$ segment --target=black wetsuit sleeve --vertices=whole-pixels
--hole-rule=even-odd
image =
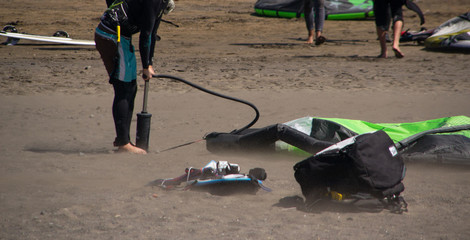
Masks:
[[[157,21],[156,25],[153,30],[152,35],[153,40],[151,42],[150,54],[149,59],[149,65],[153,65],[153,61],[154,51],[157,39],[158,39],[157,32],[161,19],[160,17]]]
[[[156,33],[158,28],[162,13],[162,0],[148,0],[143,2],[142,11],[140,31],[139,44],[139,49],[142,62],[142,65],[144,69],[148,68],[152,63],[153,54],[155,46],[156,38]]]

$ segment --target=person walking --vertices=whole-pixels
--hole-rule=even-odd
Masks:
[[[406,0],[374,0],[373,7],[375,18],[376,29],[380,45],[381,50],[379,58],[387,58],[387,41],[386,36],[389,28],[390,22],[391,18],[393,22],[393,33],[392,48],[396,57],[399,58],[403,58],[404,56],[399,47],[399,42],[403,25],[403,18],[402,7]]]
[[[402,29],[404,25],[402,6],[405,5],[409,9],[415,12],[419,17],[420,21],[420,25],[424,25],[425,21],[424,15],[418,5],[410,0],[374,0],[373,7],[375,18],[376,29],[380,44],[381,51],[378,57],[381,58],[387,58],[387,36],[391,20],[393,23],[392,27],[393,31],[392,50],[397,58],[402,58],[405,56],[400,49],[399,45],[401,34]]]
[[[324,0],[304,0],[304,16],[308,33],[308,37],[306,43],[311,45],[315,40],[315,45],[320,45],[324,43],[326,39],[322,34],[325,18],[325,4]]]

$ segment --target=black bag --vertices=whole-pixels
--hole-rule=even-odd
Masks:
[[[369,197],[378,199],[387,207],[393,206],[391,210],[401,212],[403,207],[406,208],[406,202],[398,195],[405,190],[402,182],[406,169],[403,161],[396,148],[394,143],[384,131],[378,131],[373,133],[362,134],[342,141],[325,149],[317,154],[298,163],[294,167],[296,180],[300,185],[307,202],[313,202],[331,193],[338,193],[349,198],[364,199]]]

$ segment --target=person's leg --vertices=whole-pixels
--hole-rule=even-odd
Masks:
[[[394,23],[393,29],[394,33],[393,40],[392,48],[397,58],[403,58],[404,56],[399,47],[399,43],[401,35],[401,33],[403,25],[403,21],[398,21]]]
[[[118,49],[115,39],[111,36],[95,33],[95,38],[96,48],[100,54],[106,69],[109,75],[109,81],[113,86],[115,94],[112,107],[113,117],[115,123],[116,137],[114,145],[117,146],[119,151],[130,152],[142,154],[146,154],[145,150],[136,147],[131,144],[129,134],[133,111],[134,105],[134,101],[137,89],[136,81],[128,83],[120,81],[113,76],[113,74],[116,69],[116,61]]]
[[[326,40],[322,35],[323,28],[325,19],[325,11],[324,0],[313,0],[315,16],[315,41],[316,45],[319,45],[325,42]]]
[[[404,56],[399,47],[399,43],[404,22],[403,21],[403,16],[402,7],[404,3],[404,1],[391,1],[390,5],[392,18],[393,20],[393,39],[392,48],[397,58],[403,58]]]
[[[312,29],[313,30],[308,30],[308,37],[306,43],[308,44],[312,44],[314,40],[314,30]]]
[[[114,121],[115,122],[116,138],[114,144],[117,146],[121,146],[130,143],[130,136],[129,132],[130,128],[130,124],[129,117],[132,113],[130,113],[133,100],[132,97],[136,89],[135,82],[128,83],[117,80],[113,81],[114,92],[115,96],[114,97],[113,105],[112,109]]]
[[[314,18],[313,5],[312,1],[314,0],[305,0],[304,3],[304,16],[308,33],[308,37],[306,43],[308,44],[312,44],[314,40]]]
[[[382,29],[382,27],[377,26],[377,29],[376,29],[380,45],[381,50],[380,53],[379,58],[387,58],[387,50],[386,37],[387,31]]]
[[[136,81],[133,81],[132,83],[131,81],[132,87],[127,98],[128,98],[127,101],[128,105],[127,118],[126,126],[130,129],[132,119],[133,115],[134,108],[134,104],[137,91],[137,86]],[[130,139],[129,131],[128,132],[128,139]]]
[[[116,62],[115,60],[117,56],[117,44],[115,40],[111,37],[106,37],[97,33],[95,33],[95,42],[96,48],[100,54],[101,58],[103,62],[109,77],[110,77],[109,82],[111,83],[112,80],[112,76],[111,76],[115,69]]]
[[[115,124],[116,136],[115,140],[114,145],[118,147],[118,151],[124,152],[128,152],[141,154],[145,154],[147,152],[145,150],[135,147],[130,141],[130,127],[133,113],[134,103],[135,98],[137,89],[137,85],[135,80],[131,82],[123,82],[118,80],[114,80],[113,84],[115,95],[113,103],[113,116]]]
[[[381,48],[379,58],[387,58],[387,52],[386,37],[390,22],[391,21],[387,20],[390,16],[390,7],[387,1],[381,0],[375,0],[373,6],[373,8],[375,16],[375,22],[377,34],[379,40],[380,48]]]

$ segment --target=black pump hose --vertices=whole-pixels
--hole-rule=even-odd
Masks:
[[[181,78],[169,75],[166,75],[161,74],[157,75],[153,75],[152,77],[157,78],[166,78],[178,81],[186,84],[197,89],[210,94],[216,96],[226,99],[245,104],[253,108],[256,114],[255,118],[247,125],[240,129],[233,130],[231,133],[233,134],[237,134],[249,128],[255,124],[258,121],[259,117],[259,112],[257,108],[252,103],[236,98],[221,94],[207,89],[196,84],[190,82]]]

